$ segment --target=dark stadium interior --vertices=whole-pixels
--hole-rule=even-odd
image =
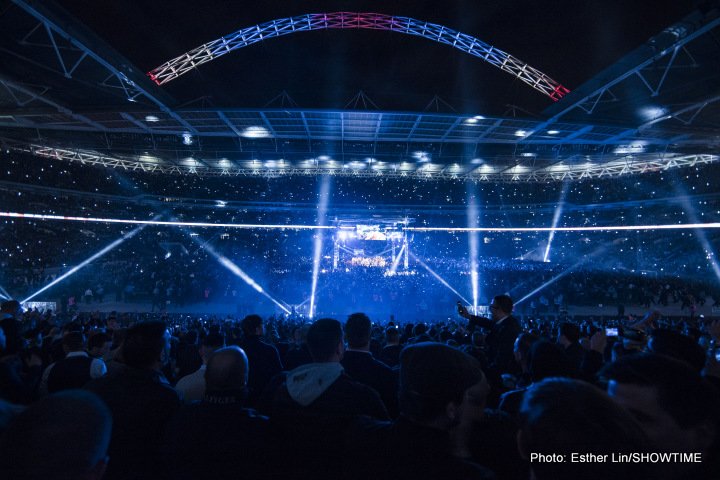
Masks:
[[[0,470],[17,479],[283,478],[686,479],[714,479],[720,469],[720,101],[720,4],[717,0],[607,1],[302,2],[9,0],[0,4]]]

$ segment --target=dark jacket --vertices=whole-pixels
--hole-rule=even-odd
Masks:
[[[491,382],[496,381],[504,373],[516,373],[519,368],[515,361],[513,353],[514,343],[517,337],[521,332],[521,328],[517,319],[512,316],[508,316],[499,324],[492,320],[484,317],[474,316],[470,316],[470,326],[475,325],[489,330],[490,331],[486,339],[488,367],[488,376]]]
[[[313,369],[317,364],[310,364],[277,376],[268,388],[261,404],[262,412],[269,415],[276,452],[283,456],[273,463],[278,469],[278,478],[310,479],[315,480],[340,478],[344,461],[342,454],[344,437],[349,426],[359,415],[366,415],[381,419],[388,419],[388,414],[378,394],[371,388],[353,380],[343,372],[331,383],[326,383],[316,390],[317,397],[310,403],[304,406],[293,398],[288,389],[288,382],[299,369]]]
[[[206,396],[205,400],[184,406],[170,420],[165,431],[164,452],[165,463],[169,478],[193,480],[210,476],[214,479],[249,478],[269,478],[272,473],[270,452],[274,450],[275,445],[269,440],[269,419],[254,411],[243,407],[241,403],[236,401],[220,401],[216,398]]]
[[[94,392],[108,405],[113,417],[112,435],[108,453],[111,459],[104,480],[122,479],[155,479],[162,475],[162,465],[160,453],[161,439],[167,422],[181,405],[179,394],[156,371],[127,367],[117,374],[93,380],[86,385],[85,389]]]
[[[48,383],[47,387],[49,393],[54,393],[63,390],[81,388],[92,379],[90,374],[93,358],[86,356],[71,356],[57,362],[53,366],[48,377]]]
[[[397,386],[398,380],[396,372],[383,363],[375,359],[370,352],[354,351],[346,351],[341,363],[347,373],[352,379],[369,386],[378,392],[381,398],[386,406],[391,417],[395,418],[399,413]]]
[[[348,432],[346,447],[345,478],[352,479],[408,480],[425,479],[451,479],[462,480],[495,478],[492,472],[476,464],[459,459],[451,455],[451,447],[450,438],[447,432],[421,425],[401,416],[394,422],[384,422],[366,418],[359,419]]]
[[[399,360],[400,354],[403,348],[403,345],[388,345],[383,348],[380,355],[379,359],[384,363],[392,368],[399,365]]]
[[[239,345],[244,350],[248,358],[249,368],[248,384],[249,402],[250,406],[255,406],[257,400],[263,392],[273,377],[280,373],[283,369],[278,350],[274,346],[264,342],[259,336],[254,335],[246,337]]]

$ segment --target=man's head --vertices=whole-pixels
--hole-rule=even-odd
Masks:
[[[489,388],[479,363],[475,358],[447,345],[431,342],[422,342],[406,347],[402,352],[400,358],[399,394],[401,413],[414,421],[440,429],[447,430],[463,421],[481,418]]]
[[[310,326],[307,336],[307,343],[312,357],[315,362],[339,362],[344,354],[343,331],[340,322],[334,319],[326,318],[317,320]]]
[[[516,362],[525,369],[527,369],[530,351],[531,348],[538,339],[538,337],[529,333],[521,333],[516,339],[513,351]]]
[[[707,450],[716,438],[718,417],[718,392],[687,364],[671,358],[655,354],[638,354],[625,356],[607,366],[600,372],[600,376],[608,381],[608,394],[619,404],[635,416],[649,437],[662,451],[683,452],[702,452]]]
[[[223,335],[217,332],[212,332],[207,335],[201,342],[200,350],[200,354],[204,362],[206,362],[211,354],[225,346],[225,339]]]
[[[65,353],[84,351],[85,347],[86,340],[84,334],[81,332],[74,331],[65,334],[62,339],[62,346]]]
[[[576,380],[556,378],[550,378],[534,384],[525,392],[520,412],[520,430],[517,438],[519,451],[524,458],[532,461],[531,454],[558,454],[564,456],[565,462],[532,462],[533,478],[540,480],[559,480],[625,478],[647,478],[642,474],[642,466],[603,462],[584,463],[572,462],[570,456],[575,452],[603,455],[614,453],[641,453],[648,450],[647,440],[641,428],[631,416],[616,404],[601,390],[590,384]]]
[[[385,333],[386,337],[386,345],[398,345],[400,341],[400,333],[399,329],[395,326],[391,326],[386,329]]]
[[[252,314],[247,316],[241,321],[241,325],[243,332],[247,336],[261,336],[264,334],[263,325],[263,320],[258,314]]]
[[[122,348],[122,357],[125,364],[132,367],[146,369],[158,369],[162,364],[162,355],[166,348],[168,348],[169,334],[163,322],[157,321],[151,321],[138,324],[128,329]]]
[[[220,348],[210,355],[207,362],[207,367],[204,375],[206,383],[206,389],[207,395],[214,396],[218,396],[239,395],[244,389],[247,383],[249,365],[247,357],[244,351],[235,345],[230,347]]]
[[[664,329],[655,329],[651,335],[647,347],[649,352],[668,356],[687,363],[697,372],[701,372],[705,365],[705,353],[702,347],[692,338],[675,331]]]
[[[553,377],[575,377],[577,373],[567,355],[559,345],[543,340],[539,340],[532,345],[529,356],[528,371],[533,382],[537,382],[546,378]]]
[[[30,406],[11,422],[0,445],[0,470],[5,478],[15,478],[44,480],[49,478],[65,480],[76,479],[100,479],[105,470],[112,425],[112,420],[110,412],[103,402],[92,393],[78,390],[71,390],[52,395]]]
[[[345,337],[349,348],[361,350],[368,350],[370,341],[371,331],[371,322],[368,316],[363,313],[354,313],[349,316],[345,326]]]
[[[506,295],[499,295],[494,297],[490,305],[491,316],[493,320],[497,321],[507,316],[511,315],[513,310],[514,306],[513,302],[510,296]]]
[[[91,335],[88,339],[88,353],[94,357],[99,358],[103,357],[109,353],[112,343],[112,338],[107,334],[102,332],[98,332]]]
[[[576,325],[572,323],[568,322],[562,322],[560,325],[558,337],[558,343],[564,347],[566,347],[570,345],[578,342],[580,338],[580,328]]]

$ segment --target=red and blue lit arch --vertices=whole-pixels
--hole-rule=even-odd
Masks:
[[[159,86],[167,83],[197,67],[214,59],[238,49],[269,39],[298,32],[327,29],[363,29],[391,31],[418,36],[449,45],[462,51],[486,61],[492,65],[510,74],[556,101],[568,94],[569,90],[545,74],[503,51],[483,42],[476,38],[441,25],[426,22],[410,18],[373,13],[336,12],[311,14],[279,19],[245,28],[195,48],[151,70],[147,75]]]

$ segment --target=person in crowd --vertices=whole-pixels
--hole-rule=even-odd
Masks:
[[[368,316],[363,313],[354,313],[349,316],[345,326],[345,338],[347,345],[341,363],[347,374],[353,379],[371,387],[379,393],[391,416],[396,417],[398,412],[397,391],[397,377],[391,368],[374,358],[370,351],[371,322]]]
[[[82,332],[74,331],[64,335],[62,343],[65,354],[65,358],[51,364],[44,370],[40,386],[40,394],[54,393],[63,390],[81,388],[91,380],[102,377],[107,371],[105,363],[101,359],[90,357],[85,349],[85,337]]]
[[[96,396],[88,392],[77,390],[69,390],[48,396],[32,405],[13,419],[0,439],[0,468],[3,478],[18,480],[45,480],[49,479],[66,480],[97,480],[102,479],[109,461],[108,452],[112,427],[112,417],[106,405]]]
[[[201,401],[182,407],[173,417],[165,430],[164,456],[169,478],[181,480],[204,478],[210,473],[213,478],[235,478],[239,477],[256,479],[271,478],[274,470],[270,453],[275,445],[269,437],[269,419],[245,407],[248,372],[248,360],[244,352],[237,346],[232,346],[206,352],[206,367],[202,371],[207,389]]]
[[[281,372],[283,368],[277,348],[273,345],[263,341],[262,337],[265,333],[263,319],[258,315],[253,314],[245,317],[241,322],[244,338],[239,345],[247,355],[250,365],[248,384],[250,405],[255,405],[272,378]]]
[[[85,388],[99,396],[109,407],[113,417],[114,425],[109,451],[112,460],[106,474],[108,479],[153,479],[161,476],[160,445],[163,431],[168,420],[181,405],[180,397],[160,373],[164,351],[168,348],[169,334],[163,322],[151,321],[137,324],[128,330],[122,349],[125,368],[115,374],[96,379],[87,384]]]
[[[473,421],[468,429],[460,429],[463,433],[462,450],[455,450],[465,458],[492,470],[498,479],[507,480],[529,480],[529,465],[521,457],[518,449],[517,440],[518,427],[517,420],[508,414],[498,410],[486,408],[482,417]]]
[[[684,362],[690,366],[697,372],[701,372],[705,366],[706,360],[706,354],[702,347],[694,340],[690,337],[678,332],[667,329],[656,329],[651,332],[647,347],[647,351],[651,353],[655,353],[668,356]]]
[[[428,328],[426,324],[421,322],[422,323],[415,324],[412,328],[412,337],[407,342],[408,344],[425,342],[434,340],[428,333]]]
[[[179,370],[177,374],[180,379],[196,371],[203,363],[198,346],[198,333],[196,329],[191,329],[184,334],[180,336],[177,346],[177,357],[176,368]]]
[[[555,377],[577,378],[580,374],[572,363],[561,346],[546,340],[539,340],[534,342],[530,350],[528,371],[530,380],[534,384],[546,378]],[[520,407],[528,387],[510,391],[503,394],[500,398],[499,409],[515,417],[519,414]]]
[[[205,394],[206,388],[205,373],[208,359],[212,353],[224,347],[225,343],[224,336],[219,333],[210,333],[201,341],[200,352],[203,363],[198,370],[193,373],[181,378],[174,387],[182,397],[184,403],[188,404],[193,402],[202,400]]]
[[[278,451],[284,453],[285,474],[298,478],[336,478],[341,474],[343,461],[342,450],[343,439],[349,424],[360,414],[382,419],[388,419],[386,408],[377,392],[371,388],[350,378],[345,372],[340,362],[345,351],[342,326],[338,320],[325,318],[314,321],[308,332],[307,341],[314,362],[277,376],[270,384],[261,402],[261,412],[267,414],[271,419],[273,435],[278,444]]]
[[[5,354],[12,355],[18,353],[23,347],[22,333],[21,323],[19,319],[21,312],[21,307],[19,301],[10,299],[12,300],[3,301],[0,305],[0,328],[3,328],[5,339]]]
[[[335,415],[367,415],[379,418],[387,418],[387,411],[379,395],[374,389],[353,380],[345,372],[341,362],[345,352],[342,325],[335,319],[320,319],[313,323],[308,332],[308,344],[314,363],[304,365],[282,375],[276,376],[264,395],[263,411],[271,416],[284,413],[307,412]],[[252,362],[250,368],[252,372]]]
[[[490,306],[491,318],[471,315],[462,304],[458,303],[458,313],[463,317],[469,319],[469,328],[480,327],[490,331],[486,339],[488,364],[487,368],[488,378],[492,385],[501,385],[500,375],[504,373],[516,373],[517,367],[514,361],[513,351],[514,343],[521,330],[518,320],[512,316],[514,305],[512,299],[507,295],[499,295],[494,297]]]
[[[513,349],[513,354],[516,362],[520,368],[520,373],[516,379],[515,388],[526,388],[532,381],[530,374],[529,361],[530,351],[535,342],[539,340],[537,336],[530,333],[521,333],[516,340]]]
[[[292,370],[298,367],[312,362],[312,358],[307,343],[307,333],[310,326],[308,323],[295,328],[293,331],[293,345],[288,350],[284,358],[283,364],[286,370]]]
[[[530,463],[533,478],[539,480],[570,480],[585,479],[592,480],[657,478],[653,465],[648,463],[613,462],[611,455],[652,452],[652,448],[647,437],[638,423],[632,416],[617,405],[600,389],[583,381],[564,378],[549,378],[529,386],[520,409],[520,429],[517,437],[518,447],[523,458]]]
[[[4,328],[0,327],[0,399],[16,404],[28,404],[35,400],[36,392],[41,378],[43,361],[40,352],[27,352],[24,356],[19,353],[9,354],[6,349],[7,341]]]
[[[396,367],[399,363],[400,353],[403,347],[400,343],[400,332],[397,326],[394,325],[386,327],[385,334],[386,341],[380,355],[380,360],[384,363],[392,368]]]
[[[559,329],[557,343],[563,348],[566,355],[573,366],[579,370],[583,361],[584,355],[584,351],[579,342],[580,338],[580,329],[578,325],[567,321],[561,323]]]
[[[89,335],[88,340],[88,353],[92,358],[104,360],[111,350],[112,344],[112,337],[106,333],[102,332],[96,332]]]
[[[454,455],[453,450],[464,451],[464,446],[454,444],[451,433],[458,428],[482,417],[489,387],[477,360],[453,347],[433,342],[422,342],[406,347],[401,353],[399,374],[400,417],[392,423],[366,417],[359,419],[347,436],[345,469],[347,478],[409,479],[426,478],[443,478],[470,479],[493,478],[492,472]]]
[[[674,478],[701,479],[717,478],[717,473],[720,469],[720,458],[718,454],[720,412],[717,407],[720,402],[720,392],[687,363],[662,355],[648,353],[626,356],[606,366],[600,373],[601,378],[607,382],[607,392],[614,401],[635,416],[657,450],[664,452],[702,453],[702,464],[675,463],[666,467],[674,471]]]

